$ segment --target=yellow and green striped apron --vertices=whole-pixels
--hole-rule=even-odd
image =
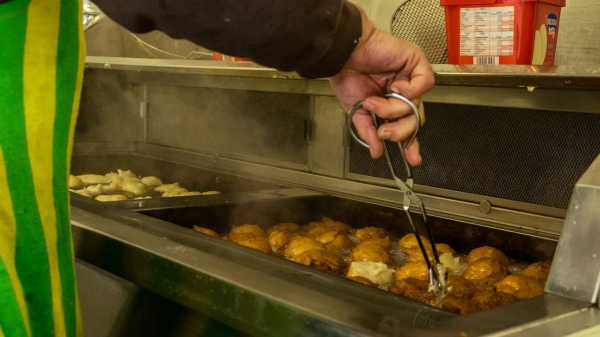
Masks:
[[[10,0],[0,3],[0,337],[69,337],[82,336],[78,308],[69,217],[67,182],[75,119],[77,114],[81,83],[84,49],[80,0]]]

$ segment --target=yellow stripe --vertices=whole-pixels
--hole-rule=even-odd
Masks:
[[[12,285],[22,316],[24,319],[28,334],[31,335],[31,331],[28,313],[22,287],[17,275],[15,263],[15,246],[16,224],[13,212],[13,207],[8,187],[8,183],[6,175],[4,158],[2,149],[0,149],[0,239],[0,258],[4,263],[11,280]],[[3,337],[2,331],[0,328],[0,337]]]
[[[28,22],[25,46],[24,73],[25,120],[27,131],[27,140],[37,201],[45,236],[50,268],[50,277],[53,296],[53,316],[56,336],[65,336],[64,310],[62,304],[62,292],[58,264],[57,247],[56,218],[52,188],[53,184],[53,136],[56,102],[56,71],[58,36],[60,12],[60,0],[32,0],[28,10]]]
[[[79,30],[79,64],[77,77],[76,92],[74,98],[73,110],[71,116],[71,121],[69,133],[69,140],[67,152],[68,158],[67,157],[68,164],[67,166],[70,172],[71,166],[72,150],[73,146],[75,129],[77,117],[78,117],[81,94],[81,90],[83,81],[83,74],[85,61],[86,51],[85,37],[83,27],[83,21],[78,19],[79,25],[78,32]],[[79,294],[76,290],[77,315],[76,322],[77,325],[76,330],[78,337],[83,337],[84,335],[83,324],[80,309],[79,298]],[[78,1],[79,13],[82,13],[82,1]]]

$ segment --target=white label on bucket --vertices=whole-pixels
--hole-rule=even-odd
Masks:
[[[460,37],[460,56],[509,56],[513,55],[514,43],[514,6],[503,6],[499,7],[491,7],[461,8]]]

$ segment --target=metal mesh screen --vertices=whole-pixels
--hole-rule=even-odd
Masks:
[[[439,0],[409,0],[398,8],[393,18],[391,29],[393,35],[406,39],[420,46],[423,50],[431,63],[447,63],[447,56],[444,9],[440,5]]]
[[[576,181],[600,152],[600,114],[569,113],[516,109],[438,104],[427,104],[428,121],[420,136],[424,164],[414,170],[415,180],[417,184],[567,209],[570,196]],[[384,160],[373,161],[365,149],[353,143],[350,150],[350,172],[365,175],[390,178]],[[401,160],[398,153],[392,157]]]

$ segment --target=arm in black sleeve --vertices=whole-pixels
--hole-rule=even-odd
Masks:
[[[286,71],[296,71],[302,76],[311,78],[332,76],[342,68],[354,49],[362,33],[361,18],[360,11],[346,0],[197,0],[193,1],[179,0],[94,0],[96,4],[109,16],[129,30],[138,33],[160,30],[174,38],[184,38],[212,50],[218,51],[231,56],[248,57],[261,64]]]

